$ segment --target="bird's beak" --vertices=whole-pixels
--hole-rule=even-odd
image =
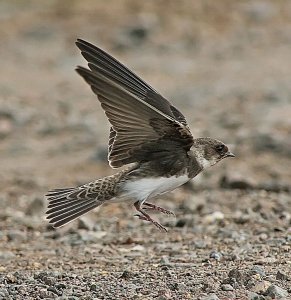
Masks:
[[[232,152],[228,151],[225,155],[225,157],[235,157],[235,156]]]

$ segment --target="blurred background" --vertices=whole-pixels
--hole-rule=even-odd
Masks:
[[[188,189],[177,191],[166,197],[177,200],[176,204],[165,202],[168,207],[175,210],[178,204],[194,196],[204,205],[211,201],[207,212],[212,213],[215,199],[221,199],[221,206],[237,205],[238,198],[253,203],[259,198],[263,202],[268,196],[267,192],[277,193],[270,198],[283,200],[282,211],[290,212],[291,146],[291,69],[290,65],[291,47],[291,2],[282,0],[234,1],[230,0],[160,1],[111,0],[103,1],[82,0],[43,1],[31,0],[0,1],[0,51],[1,57],[0,84],[0,226],[6,230],[0,237],[3,241],[27,239],[27,235],[21,237],[21,231],[41,232],[49,230],[44,219],[45,204],[42,197],[49,189],[85,183],[100,177],[113,173],[106,160],[109,125],[100,105],[88,86],[75,72],[74,68],[85,63],[74,43],[77,38],[82,38],[100,47],[118,59],[148,82],[185,114],[194,136],[210,136],[228,143],[237,158],[226,160],[201,175]],[[132,223],[131,210],[125,205],[120,208],[103,208],[100,219],[111,224],[121,222],[118,216],[127,216]],[[222,191],[236,189],[227,196],[232,199],[229,203]],[[108,214],[115,209],[120,214],[112,219]],[[241,194],[237,190],[252,191],[251,197]],[[216,192],[208,199],[204,194],[212,190]],[[133,227],[139,227],[141,222],[135,221]],[[130,226],[124,218],[124,226]],[[16,255],[8,249],[8,255]]]
[[[289,183],[291,178],[291,90],[290,86],[291,70],[289,63],[291,40],[291,3],[287,1],[178,1],[147,1],[143,3],[135,1],[1,1],[0,18],[1,51],[0,96],[1,177],[0,182],[1,191],[26,187],[29,193],[32,184],[42,187],[44,192],[47,188],[88,181],[111,171],[105,162],[108,131],[108,123],[95,97],[88,87],[74,71],[75,66],[85,63],[74,44],[76,38],[85,39],[103,48],[135,71],[177,106],[186,116],[194,135],[215,137],[231,145],[238,158],[224,163],[204,175],[213,177],[211,184],[217,184],[220,172],[228,172],[245,180],[258,183],[263,182]]]

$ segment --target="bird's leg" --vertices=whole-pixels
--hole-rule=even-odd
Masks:
[[[176,216],[174,215],[176,214],[171,211],[161,207],[155,205],[151,203],[145,202],[144,201],[143,206],[147,206],[143,209],[149,209],[158,211],[164,214],[171,215]]]
[[[134,204],[134,206],[136,209],[140,214],[136,214],[135,217],[136,215],[139,219],[147,221],[152,223],[153,224],[161,231],[167,232],[167,229],[162,225],[158,222],[154,220],[150,217],[150,215],[143,211],[141,205],[142,203],[140,201],[136,201]]]

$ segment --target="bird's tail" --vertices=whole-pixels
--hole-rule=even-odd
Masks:
[[[59,227],[64,225],[72,221],[93,209],[101,205],[105,201],[98,200],[100,193],[96,187],[93,188],[91,184],[73,188],[66,188],[56,189],[49,191],[46,195],[47,200],[49,201],[48,208],[47,213],[46,211],[48,222],[54,226],[52,227]]]

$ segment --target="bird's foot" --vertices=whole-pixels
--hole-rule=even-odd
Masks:
[[[164,232],[168,232],[168,231],[163,225],[158,222],[154,220],[150,217],[149,216],[145,216],[142,214],[135,214],[134,216],[139,218],[141,220],[147,221],[151,223],[157,227],[160,231]]]
[[[144,201],[143,206],[147,206],[142,208],[147,210],[151,209],[149,210],[155,210],[167,215],[170,215],[175,216],[175,213],[171,211],[161,207],[155,205],[151,203],[145,202]]]
[[[157,227],[160,231],[167,232],[168,230],[162,225],[158,222],[152,219],[149,214],[146,213],[141,207],[141,202],[138,201],[134,203],[136,210],[140,213],[135,215],[135,216],[142,220],[147,221],[151,223]]]

